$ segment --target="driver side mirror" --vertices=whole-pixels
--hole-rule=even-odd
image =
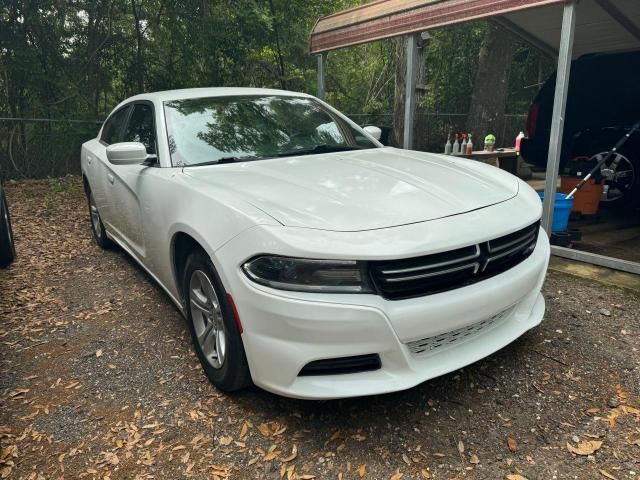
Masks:
[[[146,148],[141,142],[120,142],[122,143],[117,143],[107,146],[106,151],[107,158],[110,163],[117,165],[127,165],[140,164],[147,161],[148,157]]]
[[[382,130],[378,127],[371,125],[363,127],[363,130],[373,137],[374,139],[379,141],[381,138],[382,134]]]

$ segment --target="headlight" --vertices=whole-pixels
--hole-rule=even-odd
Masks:
[[[308,292],[339,293],[371,293],[372,289],[369,282],[365,264],[355,261],[303,259],[265,255],[253,259],[245,263],[242,268],[246,275],[255,282],[267,286],[278,289]]]

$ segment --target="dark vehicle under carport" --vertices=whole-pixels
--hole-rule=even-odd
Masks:
[[[590,169],[589,163],[595,165],[597,159],[610,150],[640,118],[640,50],[611,53],[601,53],[584,55],[572,62],[559,171],[581,170],[585,173]],[[640,135],[636,134],[630,138],[621,150],[603,165],[602,172],[609,186],[607,200],[621,200],[627,206],[640,206]],[[548,155],[556,77],[554,73],[543,85],[530,108],[527,124],[527,138],[522,140],[521,153],[526,161],[538,167],[546,167]]]

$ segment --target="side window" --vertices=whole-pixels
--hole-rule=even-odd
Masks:
[[[156,154],[156,137],[154,125],[153,110],[151,106],[147,104],[135,104],[134,109],[124,133],[123,141],[128,142],[139,142],[144,144],[149,154]]]
[[[123,125],[126,120],[130,107],[125,107],[114,114],[108,119],[102,131],[102,134],[100,140],[109,145],[120,141],[119,135],[120,135]]]

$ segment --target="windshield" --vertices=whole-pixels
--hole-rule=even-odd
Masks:
[[[173,166],[186,166],[256,160],[281,156],[299,155],[377,147],[359,128],[355,128],[311,98],[269,95],[265,96],[233,96],[187,99],[165,102],[164,106],[170,152]]]

